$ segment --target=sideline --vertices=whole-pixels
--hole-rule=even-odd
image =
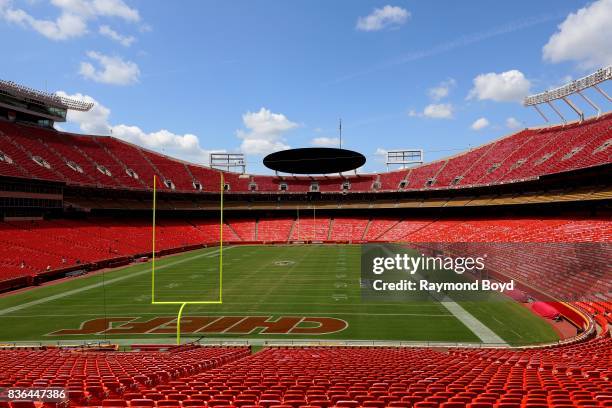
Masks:
[[[79,288],[49,296],[11,307],[0,310],[0,316],[41,304],[58,299],[69,296],[100,287],[104,285],[113,284],[134,277],[146,274],[150,274],[150,268],[147,268],[141,271],[126,274],[126,275],[89,285]],[[157,269],[163,269],[195,259],[203,257],[210,257],[219,252],[217,249],[216,251],[203,253],[165,264],[161,266],[157,267]],[[226,250],[233,248],[231,247],[227,247]]]

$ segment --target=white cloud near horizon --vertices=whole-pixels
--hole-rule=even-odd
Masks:
[[[311,140],[311,145],[318,147],[338,147],[341,140],[337,137],[316,137]]]
[[[377,163],[381,164],[385,164],[387,160],[387,158],[388,150],[384,148],[379,147],[375,150],[374,154],[374,158]]]
[[[243,153],[251,155],[260,155],[286,149],[290,147],[286,142],[285,133],[298,127],[298,124],[291,121],[284,115],[279,113],[274,113],[263,106],[258,112],[248,112],[242,115],[243,124],[246,130],[240,129],[236,131],[236,136],[242,140],[240,149]]]
[[[383,148],[378,147],[375,152],[375,155],[382,155],[386,156],[388,152],[389,151]]]
[[[207,150],[201,146],[198,136],[190,133],[182,134],[177,134],[165,129],[152,132],[147,132],[134,125],[120,124],[114,125],[110,123],[111,110],[90,96],[79,93],[70,95],[63,91],[58,91],[57,95],[95,103],[91,111],[83,112],[68,110],[67,122],[78,126],[81,131],[90,135],[111,135],[119,139],[168,155],[202,164],[208,164],[210,152],[218,150]]]

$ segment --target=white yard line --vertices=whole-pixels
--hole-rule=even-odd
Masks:
[[[519,332],[518,334],[515,330],[511,329],[510,331],[514,333],[516,335],[521,338],[523,338],[523,337]]]
[[[507,344],[504,340],[466,310],[451,298],[445,294],[430,291],[431,296],[435,299],[451,313],[456,318],[478,337],[483,343],[492,344],[499,344],[503,346],[507,346]],[[420,279],[425,279],[416,272],[411,277],[418,280]],[[384,247],[385,251],[390,255],[394,255],[386,247]]]
[[[138,272],[127,273],[123,276],[106,280],[105,282],[100,282],[79,288],[49,296],[15,306],[0,310],[0,316],[41,304],[51,301],[70,296],[106,285],[111,284],[152,272],[150,269],[146,269]],[[195,255],[191,257],[185,258],[156,267],[156,270],[160,270],[195,259],[202,257],[210,257],[211,253],[207,252],[207,253]],[[217,250],[212,253],[216,253],[219,251]],[[225,248],[230,249],[231,247]]]
[[[503,346],[507,346],[507,343],[489,328],[477,319],[462,307],[447,296],[445,296],[439,300],[445,308],[467,327],[484,343],[495,344],[499,344]]]

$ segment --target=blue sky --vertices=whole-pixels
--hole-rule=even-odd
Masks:
[[[533,111],[520,106],[521,98],[584,75],[612,62],[612,0],[583,1],[553,0],[500,2],[484,1],[362,1],[350,0],[268,1],[45,0],[0,0],[0,30],[5,56],[0,62],[0,78],[97,102],[90,113],[73,115],[61,128],[82,133],[108,134],[188,160],[206,164],[209,150],[243,151],[248,154],[250,172],[264,172],[261,157],[274,149],[335,144],[339,116],[343,121],[344,146],[363,152],[369,159],[364,171],[383,170],[382,156],[375,153],[394,148],[423,148],[427,162],[516,131],[520,127],[541,125],[544,121]],[[602,103],[602,98],[593,93],[593,98]]]

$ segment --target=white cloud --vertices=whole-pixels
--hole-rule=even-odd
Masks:
[[[117,17],[129,22],[140,22],[140,16],[138,10],[130,7],[122,0],[51,0],[52,4],[59,8],[64,12],[68,12],[90,18],[99,17]]]
[[[449,119],[453,117],[453,113],[454,109],[452,104],[431,104],[426,106],[424,110],[422,115],[429,118],[436,119]]]
[[[454,108],[452,104],[448,103],[442,104],[430,104],[426,106],[422,112],[417,111],[413,109],[409,109],[407,113],[409,117],[425,117],[433,119],[449,119],[453,118]]]
[[[506,126],[510,129],[517,129],[523,127],[523,125],[520,121],[513,117],[508,117],[506,120]]]
[[[273,141],[262,139],[245,139],[241,144],[240,149],[243,153],[253,155],[261,155],[277,151],[285,150],[290,148],[290,146],[280,141]]]
[[[137,126],[124,124],[112,125],[109,120],[111,110],[90,96],[78,93],[71,95],[59,90],[58,95],[94,103],[94,107],[87,112],[68,111],[67,122],[76,125],[86,134],[108,135],[166,154],[201,163],[208,163],[210,150],[206,150],[202,148],[196,135],[188,133],[182,135],[174,133],[165,129],[148,133]]]
[[[529,93],[531,82],[525,77],[523,73],[517,70],[510,70],[499,74],[493,73],[480,74],[473,80],[474,86],[468,95],[468,99],[491,100],[499,102],[520,101]]]
[[[417,111],[414,109],[410,109],[407,113],[409,117],[424,117],[434,119],[453,119],[454,107],[451,103],[433,103],[426,106],[422,112]],[[441,82],[435,87],[429,89],[427,93],[428,93],[429,98],[436,102],[438,102],[448,96],[450,92],[450,89],[456,85],[456,80],[450,78]]]
[[[387,156],[388,152],[386,149],[378,147],[375,152],[375,155],[378,156]]]
[[[382,164],[386,163],[388,151],[384,148],[378,147],[374,153],[375,159],[375,161]]]
[[[200,146],[199,139],[196,135],[187,133],[182,135],[163,129],[155,132],[147,133],[137,126],[132,126],[121,124],[112,127],[112,135],[117,138],[157,151],[174,156],[174,155],[200,162],[208,162],[210,151],[205,150]]]
[[[324,147],[338,147],[340,142],[340,138],[318,137],[313,139],[312,139],[311,143],[313,146]]]
[[[110,56],[94,51],[90,51],[86,53],[90,59],[95,60],[99,65],[98,70],[91,62],[81,62],[79,74],[87,79],[102,83],[117,85],[128,85],[138,82],[140,74],[140,70],[137,64],[133,62],[124,60],[117,56]]]
[[[257,112],[247,112],[242,117],[244,125],[248,130],[236,130],[236,136],[243,140],[241,144],[241,151],[247,154],[264,154],[289,148],[285,141],[284,136],[286,132],[295,128],[299,125],[291,121],[284,114],[273,113],[268,109],[263,107]]]
[[[577,61],[583,69],[598,68],[612,64],[612,18],[612,0],[598,0],[579,10],[574,13],[570,13],[567,17],[558,27],[558,31],[552,35],[547,43],[543,48],[543,59],[555,63],[565,61]]]
[[[84,95],[80,93],[69,95],[63,91],[58,91],[57,94],[63,97],[71,98],[94,104],[92,108],[88,111],[84,112],[68,110],[67,117],[67,122],[77,124],[84,133],[92,134],[105,135],[110,134],[111,127],[108,122],[110,114],[110,109],[99,103],[95,99],[88,95]]]
[[[88,21],[101,17],[110,17],[119,18],[129,22],[140,22],[140,16],[137,10],[126,5],[123,0],[51,0],[51,4],[59,9],[59,15],[54,19],[40,19],[33,16],[22,8],[13,7],[13,0],[2,0],[0,4],[0,19],[32,29],[52,40],[65,40],[82,36],[88,32]]]
[[[356,29],[363,31],[378,31],[390,27],[397,27],[405,23],[411,16],[410,12],[398,6],[393,6],[387,5],[382,8],[376,8],[372,13],[367,16],[358,18]]]
[[[489,122],[486,118],[482,117],[472,123],[471,128],[473,130],[478,131],[483,129],[489,126],[490,123]]]
[[[99,27],[99,32],[100,34],[117,42],[126,47],[129,47],[136,39],[132,36],[125,36],[117,32],[108,26],[107,25],[103,25]]]
[[[429,97],[434,101],[439,101],[447,97],[450,93],[450,89],[456,85],[456,81],[450,77],[448,80],[443,81],[435,87],[429,89],[428,92]]]
[[[37,19],[33,17],[22,9],[14,9],[10,8],[0,8],[0,16],[10,23],[14,23],[28,28],[28,26],[46,37],[53,40],[63,40],[84,35],[87,31],[87,26],[85,21],[82,17],[67,13],[63,13],[53,21]]]

